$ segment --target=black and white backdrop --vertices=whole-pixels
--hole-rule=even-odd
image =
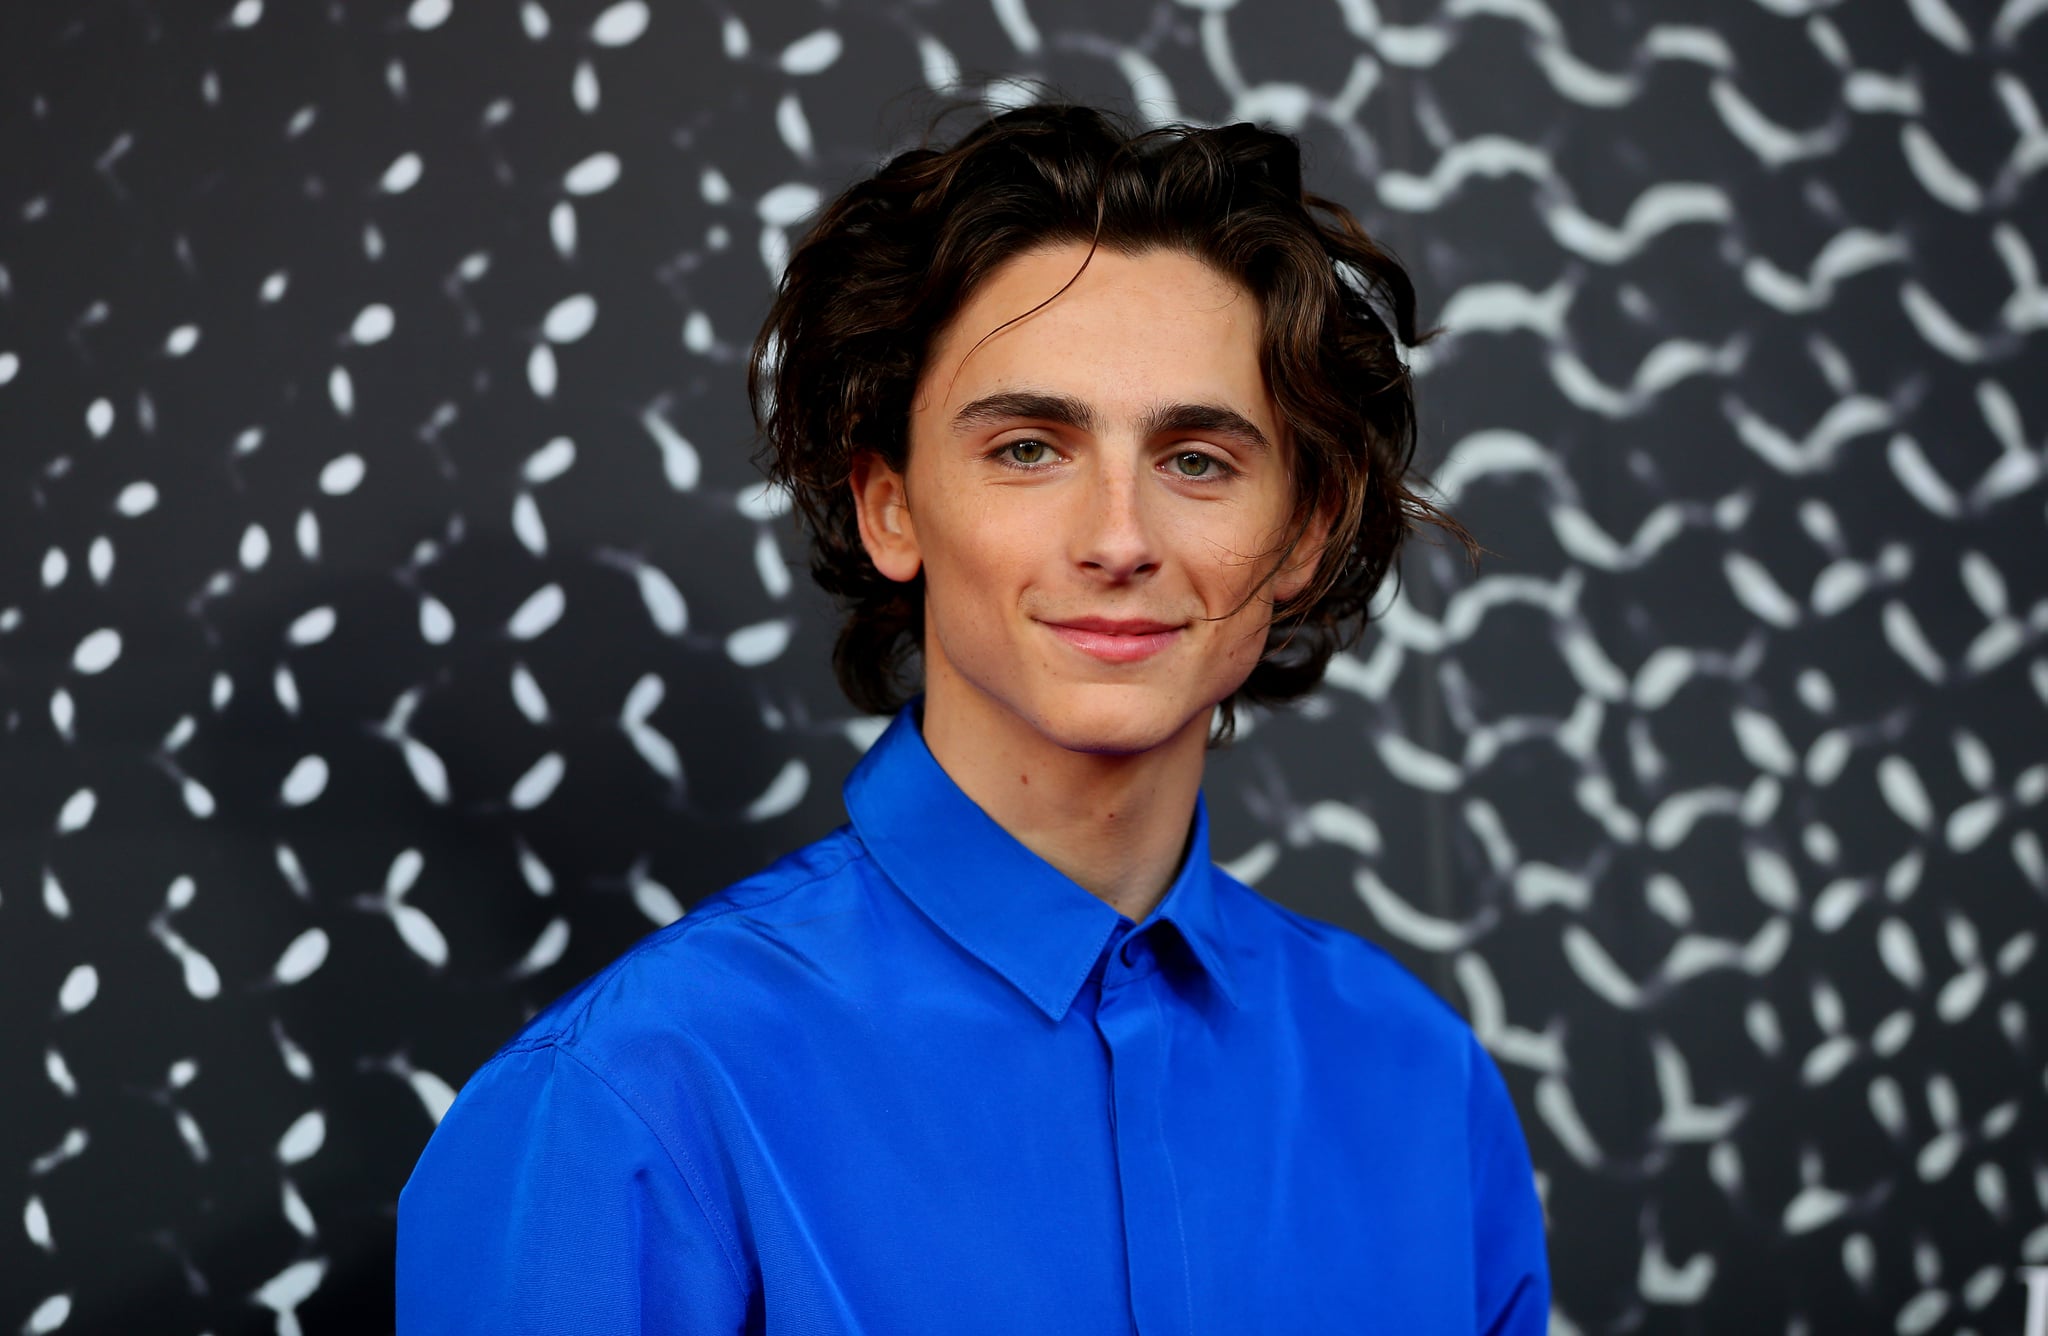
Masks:
[[[453,1089],[526,1017],[658,923],[842,819],[837,784],[876,730],[831,688],[829,611],[808,585],[791,519],[752,471],[742,360],[793,234],[819,199],[918,135],[938,90],[997,106],[1029,96],[1028,76],[1159,119],[1259,119],[1302,135],[1316,186],[1353,207],[1409,262],[1446,339],[1414,351],[1435,485],[1493,552],[1475,576],[1448,549],[1417,546],[1378,624],[1303,709],[1257,716],[1209,772],[1218,857],[1277,900],[1385,943],[1472,1020],[1506,1072],[1530,1137],[1550,1220],[1557,1332],[2017,1333],[2029,1264],[2048,1264],[2048,820],[2048,2],[1970,0],[732,0],[83,0],[0,10],[0,1328],[31,1333],[388,1331],[395,1196]]]

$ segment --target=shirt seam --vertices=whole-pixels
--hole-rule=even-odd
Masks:
[[[855,846],[838,864],[792,884],[753,906],[725,905],[699,915],[687,913],[675,923],[686,925],[715,922],[731,915],[770,906],[798,891],[836,877],[858,858],[870,856],[850,824],[846,829],[853,834]],[[605,987],[600,986],[591,989],[573,1010],[562,1015],[545,1036],[538,1037],[533,1043],[557,1043],[562,1037],[562,1032],[572,1028],[596,1002]],[[626,963],[644,952],[656,949],[684,936],[690,929],[686,927],[665,937],[653,932],[620,954],[606,970],[607,976],[614,976]]]
[[[668,1157],[702,1215],[718,1239],[739,1299],[744,1305],[751,1291],[740,1262],[741,1251],[736,1233],[719,1212],[713,1210],[701,1181],[701,1174],[691,1157],[676,1144],[673,1134],[624,1092],[610,1074],[593,1061],[559,1042],[549,1040],[546,1046],[584,1070],[640,1121]]]

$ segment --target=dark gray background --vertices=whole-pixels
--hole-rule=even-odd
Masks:
[[[394,1200],[450,1091],[533,1011],[689,903],[842,820],[836,788],[869,733],[829,681],[830,614],[807,584],[795,532],[755,486],[741,368],[791,226],[810,203],[917,137],[937,85],[1000,105],[1027,73],[1155,118],[1261,119],[1302,134],[1313,179],[1404,256],[1449,339],[1418,352],[1427,462],[1450,503],[1493,552],[1478,575],[1420,545],[1383,620],[1303,709],[1256,717],[1209,774],[1218,856],[1277,900],[1385,943],[1474,1021],[1513,1087],[1543,1180],[1561,1332],[2017,1332],[2023,1262],[2048,1264],[2048,1110],[2044,1105],[2048,570],[2045,517],[2048,14],[2037,0],[1543,4],[1542,0],[809,3],[147,3],[9,4],[0,15],[0,1165],[0,1326],[34,1332],[388,1330]]]

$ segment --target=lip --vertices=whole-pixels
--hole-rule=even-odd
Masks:
[[[1044,623],[1055,635],[1078,650],[1102,661],[1113,663],[1135,663],[1154,656],[1171,645],[1184,628],[1178,625],[1143,619],[1121,619],[1087,617]]]

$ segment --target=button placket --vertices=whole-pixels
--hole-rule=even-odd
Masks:
[[[1153,992],[1162,982],[1156,969],[1105,983],[1094,1021],[1110,1055],[1111,1122],[1123,1199],[1129,1289],[1134,1323],[1141,1336],[1189,1336],[1189,1279],[1177,1185],[1164,1135],[1162,1102],[1167,1039],[1166,1016]],[[1119,960],[1129,942],[1119,945]]]

